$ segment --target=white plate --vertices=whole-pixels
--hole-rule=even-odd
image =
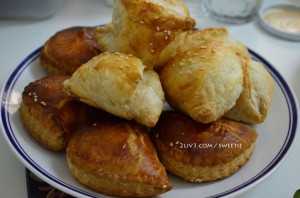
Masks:
[[[261,61],[270,72],[274,79],[275,83],[275,93],[273,103],[267,120],[262,124],[254,126],[259,134],[254,154],[248,163],[235,174],[225,179],[213,182],[203,183],[189,183],[169,174],[173,186],[172,190],[159,197],[198,197],[219,197],[236,195],[252,187],[270,175],[284,160],[294,144],[297,132],[298,124],[298,105],[292,90],[283,78],[269,63],[256,53],[250,50],[253,58]],[[76,181],[69,171],[65,159],[65,152],[56,153],[47,150],[40,146],[26,131],[21,121],[18,109],[21,101],[21,95],[25,86],[29,83],[46,75],[41,66],[38,58],[40,53],[40,47],[23,60],[16,68],[8,78],[2,89],[1,96],[1,124],[3,133],[12,150],[23,164],[34,173],[42,179],[57,188],[76,197],[107,197],[85,187]]]

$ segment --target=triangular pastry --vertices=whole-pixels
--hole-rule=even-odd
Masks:
[[[219,42],[213,41],[207,41],[196,47],[192,48],[188,51],[180,54],[170,61],[161,69],[160,74],[161,83],[165,94],[166,100],[170,105],[173,108],[185,113],[197,121],[203,123],[208,123],[219,119],[229,110],[234,106],[242,91],[243,78],[242,63],[239,57],[232,51]]]
[[[64,82],[64,87],[67,94],[78,99],[83,102],[101,109],[128,120],[134,120],[141,124],[150,127],[155,125],[162,111],[164,99],[164,94],[160,82],[158,74],[151,70],[145,70],[145,65],[136,56],[119,53],[106,52],[94,57],[75,71],[71,78]]]
[[[174,46],[178,43],[172,43],[176,36],[188,30],[192,30],[196,24],[194,19],[191,18],[188,8],[182,0],[164,0],[160,1],[154,0],[141,0],[137,1],[127,0],[116,0],[114,4],[113,14],[111,23],[97,28],[94,33],[94,38],[97,42],[99,47],[103,52],[107,51],[120,52],[134,55],[140,58],[148,68],[157,68],[161,66],[169,59],[175,56],[175,50],[169,50],[166,52],[165,50],[168,45]]]
[[[146,196],[154,196],[166,192],[171,189],[171,185],[166,174],[164,167],[159,161],[154,147],[146,131],[140,126],[132,122],[129,122],[119,118],[113,117],[99,120],[86,125],[81,128],[73,135],[67,148],[67,159],[70,170],[75,177],[83,184],[97,191],[108,195],[117,196],[137,197]]]
[[[151,136],[162,164],[171,172],[185,180],[193,182],[211,181],[228,177],[240,169],[250,158],[254,150],[257,133],[253,128],[245,124],[223,119],[207,124],[197,123],[189,117],[175,111],[167,111],[162,113],[161,117],[156,125],[151,132]]]

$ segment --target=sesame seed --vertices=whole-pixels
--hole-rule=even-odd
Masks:
[[[27,94],[30,96],[33,94],[30,92]]]
[[[165,188],[163,189],[167,188],[167,185],[163,185],[162,188]]]
[[[94,123],[93,126],[96,126],[97,124],[98,123]]]
[[[158,26],[156,26],[156,30],[159,31],[160,31],[160,27]]]
[[[37,98],[34,98],[34,102],[37,102]]]
[[[170,142],[170,146],[172,147],[173,146],[173,142]]]
[[[179,141],[178,141],[174,144],[179,144]]]
[[[152,51],[150,52],[154,54],[155,52],[155,50],[154,49],[149,50]]]
[[[150,41],[149,45],[152,46],[155,44],[151,42]]]
[[[171,34],[171,31],[169,30],[168,29],[167,33],[170,37]]]
[[[140,23],[143,24],[144,24],[144,21],[141,20]]]
[[[157,133],[155,137],[158,138],[159,136]]]
[[[40,103],[45,106],[46,106],[46,103],[43,101],[40,102]]]
[[[124,144],[122,148],[123,149],[127,148],[126,147],[126,144]]]
[[[201,45],[200,48],[202,49],[206,49],[208,47]]]
[[[165,38],[165,40],[168,40],[168,35],[166,35]]]
[[[129,110],[129,106],[130,105],[126,104],[122,107],[126,110]]]

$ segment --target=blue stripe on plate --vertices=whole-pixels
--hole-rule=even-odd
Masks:
[[[236,187],[222,193],[208,197],[211,198],[217,198],[225,196],[231,194],[256,183],[272,172],[283,160],[287,153],[291,147],[296,135],[298,124],[298,113],[297,109],[298,107],[293,92],[283,78],[273,66],[267,61],[251,49],[248,49],[253,59],[258,61],[262,63],[268,71],[269,71],[273,78],[279,86],[284,95],[288,106],[289,118],[289,126],[287,134],[284,143],[275,158],[271,161],[269,165],[265,167],[262,171],[252,178],[246,182]]]
[[[249,51],[253,58],[263,63],[266,68],[271,74],[283,93],[288,106],[289,116],[289,126],[286,138],[284,143],[281,148],[279,152],[269,165],[266,167],[259,173],[248,181],[243,183],[236,187],[226,191],[210,197],[211,198],[216,198],[221,197],[232,194],[252,185],[259,181],[272,172],[283,160],[290,149],[293,142],[295,138],[298,125],[298,114],[297,109],[298,107],[293,92],[283,78],[273,66],[263,58],[259,55],[253,51],[249,49]],[[55,177],[46,171],[32,160],[20,145],[15,136],[10,123],[10,116],[8,110],[9,104],[5,101],[8,101],[14,86],[20,76],[27,67],[34,61],[38,58],[41,50],[41,46],[33,52],[20,63],[12,73],[9,77],[3,89],[1,104],[1,112],[2,124],[5,132],[10,142],[14,148],[19,154],[21,158],[25,159],[28,164],[30,170],[34,170],[40,173],[50,180],[70,190],[86,196],[93,197],[98,197],[100,196],[79,189],[72,186],[66,183]]]
[[[64,186],[64,187],[81,194],[87,196],[92,197],[99,198],[99,196],[79,189],[71,186],[50,174],[46,171],[40,166],[32,160],[32,159],[24,150],[20,145],[17,139],[14,134],[13,130],[11,126],[10,117],[8,110],[9,106],[8,102],[12,91],[15,84],[25,69],[34,61],[39,57],[42,46],[33,52],[20,63],[12,73],[9,77],[3,89],[2,99],[1,106],[1,117],[4,130],[10,142],[16,151],[19,153],[20,157],[24,159],[28,163],[29,167],[28,168],[34,172],[37,171],[39,172],[47,178],[60,185]]]

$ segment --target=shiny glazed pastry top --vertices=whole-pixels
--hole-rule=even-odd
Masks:
[[[41,145],[50,150],[56,151],[65,150],[71,136],[78,127],[91,117],[95,109],[78,101],[74,100],[66,95],[63,90],[63,82],[70,77],[68,76],[47,76],[28,84],[25,88],[22,94],[22,100],[20,108],[20,115],[23,122],[28,131]]]
[[[144,127],[132,122],[127,121],[123,119],[108,115],[102,118],[94,120],[83,126],[73,135],[67,148],[67,160],[70,170],[79,181],[97,191],[109,195],[127,197],[146,197],[158,195],[166,192],[170,190],[172,186],[167,176],[165,169],[158,159],[155,149]]]
[[[164,1],[146,0],[133,1],[131,0],[115,0],[112,21],[108,25],[97,28],[94,33],[94,38],[97,42],[99,47],[102,51],[111,51],[132,54],[140,58],[147,67],[152,68],[157,68],[164,64],[168,60],[175,55],[175,50],[164,51],[168,45],[178,45],[172,42],[178,34],[188,30],[192,30],[195,26],[195,20],[190,17],[189,11],[184,3],[179,0],[162,0]]]
[[[231,175],[242,167],[250,158],[254,150],[257,137],[257,133],[255,129],[245,124],[229,120],[222,119],[206,124],[199,123],[191,119],[190,117],[178,112],[172,110],[163,112],[157,124],[151,131],[151,136],[156,148],[161,161],[166,168],[173,173],[186,180],[194,182],[210,181],[227,177]]]
[[[76,26],[61,30],[47,40],[41,51],[40,60],[43,67],[49,75],[71,75],[76,69],[89,60],[94,56],[99,55],[100,51],[96,43],[93,38],[94,27],[82,26]]]

